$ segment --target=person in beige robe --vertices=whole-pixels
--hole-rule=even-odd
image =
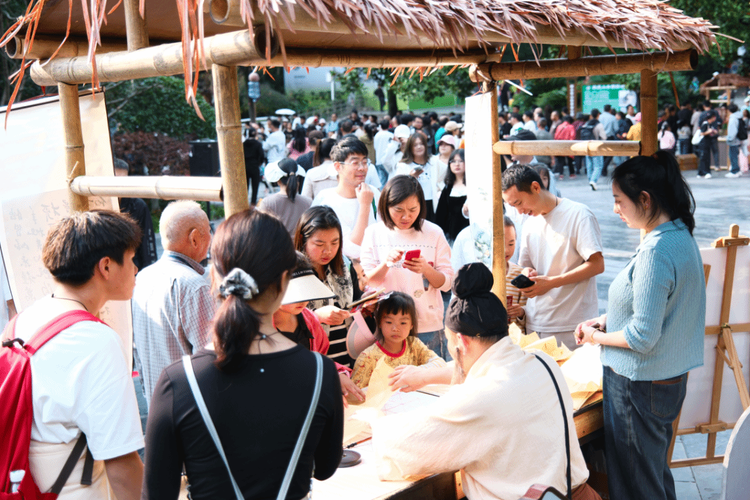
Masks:
[[[573,403],[561,371],[552,358],[542,353],[537,357],[513,344],[507,334],[507,314],[500,300],[490,292],[493,281],[491,273],[481,262],[463,266],[456,277],[453,290],[456,297],[448,309],[446,326],[449,348],[456,361],[453,373],[450,368],[423,370],[413,367],[399,367],[392,377],[392,384],[404,391],[415,390],[428,383],[454,381],[454,387],[434,404],[415,411],[379,418],[371,422],[378,474],[382,480],[396,480],[408,477],[461,470],[464,490],[469,500],[514,499],[521,498],[531,485],[537,483],[552,486],[565,494],[567,490],[566,470],[567,458],[563,417],[554,383],[544,364],[551,370],[561,389],[568,427],[570,447],[571,484],[574,499],[595,499],[599,496],[586,485],[588,471],[579,446],[572,414]]]

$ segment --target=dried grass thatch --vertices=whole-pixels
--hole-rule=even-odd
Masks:
[[[252,32],[254,25],[264,25],[269,48],[272,32],[278,36],[283,57],[285,53],[284,35],[290,38],[298,30],[303,16],[306,32],[312,27],[321,34],[334,26],[347,28],[353,34],[364,34],[380,38],[430,41],[428,50],[445,49],[460,51],[478,46],[488,47],[500,37],[513,44],[541,42],[551,34],[562,43],[569,39],[578,40],[584,35],[604,46],[640,50],[681,50],[689,46],[704,53],[715,41],[714,27],[709,21],[689,17],[660,0],[321,0],[239,0],[241,17]],[[187,100],[194,101],[194,75],[202,66],[202,41],[205,31],[204,0],[176,0],[178,14],[172,19],[156,21],[179,24],[183,48]],[[94,65],[96,49],[101,42],[102,25],[119,4],[107,11],[107,0],[81,0],[83,17],[89,42],[88,59]],[[55,0],[32,0],[24,17],[12,26],[0,40],[0,47],[25,28],[26,41],[32,43],[45,6]],[[69,13],[73,11],[73,0],[68,0]],[[356,51],[357,43],[354,37],[351,50]],[[99,85],[94,73],[93,86]],[[70,33],[70,19],[65,35]],[[145,0],[140,0],[141,13]],[[424,75],[425,69],[419,68],[418,72]],[[270,62],[270,51],[266,55]]]

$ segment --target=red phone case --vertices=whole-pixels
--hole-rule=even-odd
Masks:
[[[410,250],[405,253],[404,258],[406,260],[412,260],[420,257],[421,251],[418,249],[414,250]]]

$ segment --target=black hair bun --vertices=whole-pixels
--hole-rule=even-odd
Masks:
[[[494,283],[494,279],[490,270],[481,262],[465,264],[457,273],[455,277],[452,289],[454,294],[458,298],[463,299],[479,293],[489,293]]]

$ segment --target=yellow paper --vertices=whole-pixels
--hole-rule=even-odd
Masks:
[[[395,370],[385,363],[385,357],[379,359],[373,372],[368,386],[365,390],[366,394],[366,401],[360,405],[351,405],[345,409],[344,442],[345,444],[369,437],[370,433],[370,427],[368,423],[353,417],[357,412],[363,409],[370,409],[381,410],[393,393],[392,388],[388,385],[390,372],[391,373]]]
[[[527,350],[539,350],[551,356],[557,349],[557,341],[555,337],[551,336],[528,344],[522,349]]]
[[[517,324],[511,323],[509,326],[509,335],[513,343],[524,349],[530,344],[535,342],[539,340],[539,336],[534,332],[527,335],[523,333],[520,329]]]
[[[585,344],[574,352],[571,356],[569,360],[564,363],[561,368],[574,401],[574,409],[579,409],[592,394],[602,389],[602,376],[603,368],[600,359],[600,347],[589,344]]]

